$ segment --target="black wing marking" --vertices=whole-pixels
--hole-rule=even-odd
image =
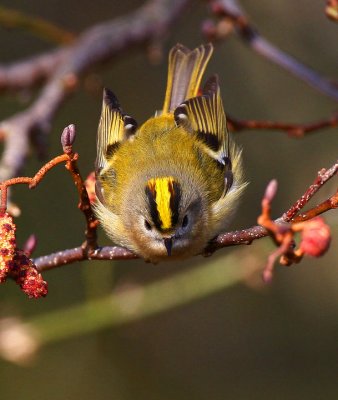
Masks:
[[[101,115],[97,135],[97,148],[96,171],[97,174],[107,166],[107,162],[114,154],[124,140],[128,139],[135,134],[137,127],[136,121],[131,117],[124,114],[116,97],[109,89],[104,89]]]
[[[229,136],[226,125],[226,119],[223,107],[217,75],[213,75],[206,83],[203,89],[202,95],[189,99],[181,104],[174,112],[176,123],[185,126],[195,134],[206,145],[209,150],[210,155],[224,165],[224,157],[230,157],[229,152]]]

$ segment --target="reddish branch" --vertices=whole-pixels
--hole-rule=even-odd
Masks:
[[[47,270],[77,261],[81,261],[86,259],[107,260],[127,260],[139,257],[129,250],[121,247],[114,246],[93,249],[89,252],[84,252],[83,247],[79,247],[62,251],[34,259],[34,262],[39,271]],[[296,215],[307,203],[316,191],[318,191],[329,179],[337,173],[337,168],[338,164],[336,164],[327,170],[320,171],[319,175],[314,184],[310,186],[300,200],[299,200],[285,213],[283,217],[270,222],[279,229],[285,226],[288,220],[286,215],[291,216],[293,222],[304,221],[312,218],[320,213],[337,207],[337,193],[325,202],[310,210],[308,212]],[[251,244],[253,241],[269,235],[269,228],[261,225],[242,230],[224,233],[215,238],[203,252],[204,255],[210,255],[221,248],[236,245]],[[270,202],[275,192],[273,188],[266,193]],[[275,253],[275,258],[280,255],[285,253],[285,249]],[[312,188],[316,185],[316,189]],[[323,205],[325,203],[325,210]]]
[[[7,195],[8,187],[18,184],[28,184],[30,189],[34,188],[38,185],[49,170],[61,163],[65,163],[66,167],[72,176],[78,192],[80,201],[78,207],[83,213],[85,217],[87,226],[85,233],[86,240],[82,246],[82,251],[88,255],[97,248],[97,239],[96,230],[98,223],[92,209],[84,182],[80,174],[77,164],[78,154],[73,152],[72,146],[75,139],[75,129],[74,125],[70,125],[65,128],[61,136],[61,143],[63,148],[64,154],[56,157],[47,163],[32,177],[18,177],[7,180],[0,183],[1,198],[0,211],[0,215],[2,215],[6,212],[7,206]],[[25,245],[29,248],[33,247],[30,243]]]
[[[59,266],[88,259],[104,260],[127,260],[139,257],[127,249],[117,246],[101,248],[97,246],[96,236],[97,222],[90,203],[85,184],[81,176],[76,163],[78,156],[73,150],[72,146],[75,139],[75,127],[71,125],[64,129],[61,139],[64,154],[56,157],[41,168],[34,177],[19,177],[8,180],[0,184],[1,196],[0,214],[4,214],[6,210],[6,202],[7,188],[12,185],[19,184],[28,184],[30,188],[34,188],[42,179],[49,170],[60,163],[66,163],[66,167],[70,172],[78,191],[80,200],[79,207],[85,216],[87,225],[85,234],[86,240],[82,246],[62,251],[37,258],[33,262],[39,272],[55,268]],[[215,238],[203,252],[204,255],[210,255],[215,251],[228,246],[244,244],[249,244],[253,241],[273,233],[275,241],[281,247],[273,254],[271,260],[284,253],[290,261],[289,248],[296,228],[287,236],[285,228],[287,221],[293,220],[293,226],[298,226],[298,231],[302,223],[294,224],[298,220],[304,220],[312,218],[320,213],[337,207],[337,193],[329,199],[306,213],[298,214],[316,192],[337,173],[338,163],[326,170],[322,169],[314,183],[308,188],[303,196],[285,213],[283,217],[275,221],[270,220],[270,203],[276,191],[276,184],[270,184],[263,201],[264,218],[259,221],[261,225],[244,230],[224,233]],[[30,255],[33,250],[37,241],[33,238],[26,243],[25,248]],[[296,261],[296,255],[292,260]]]
[[[338,208],[338,190],[335,194],[328,199],[319,204],[315,207],[307,211],[296,216],[292,219],[292,222],[300,222],[315,218],[317,216],[324,213],[325,212],[332,209]]]
[[[0,215],[4,214],[7,208],[7,195],[8,187],[19,184],[27,184],[31,188],[35,188],[37,184],[41,181],[45,174],[51,169],[58,164],[67,162],[69,158],[68,154],[64,154],[54,158],[47,163],[32,177],[18,177],[7,180],[0,183],[1,198],[0,211]]]
[[[312,216],[316,209],[318,212],[316,215],[325,211],[328,209],[335,208],[335,202],[334,200],[336,195],[326,201],[318,206],[311,210],[311,214],[306,216],[303,214],[299,216],[298,214],[301,209],[305,206],[318,190],[330,179],[337,174],[338,168],[338,160],[331,168],[327,169],[323,169],[319,172],[317,177],[313,184],[309,187],[303,195],[283,216],[283,220],[287,222],[291,221],[295,221],[298,216],[298,221],[307,219]],[[330,208],[324,209],[326,207],[330,207]],[[325,206],[323,205],[325,202]]]
[[[294,205],[280,218],[274,221],[274,224],[281,225],[285,225],[286,222],[299,222],[309,220],[322,213],[338,207],[338,193],[335,194],[327,200],[313,208],[305,212],[300,213],[300,212],[318,190],[334,176],[337,174],[338,168],[338,161],[330,168],[319,171],[318,176],[314,182],[306,191],[300,199],[296,201]],[[219,249],[224,247],[242,244],[250,244],[255,240],[269,235],[267,229],[260,225],[247,229],[221,234],[209,245],[205,251],[206,255],[210,254]]]
[[[227,115],[227,122],[228,126],[231,131],[239,131],[251,129],[254,130],[279,130],[284,131],[290,136],[299,138],[304,136],[306,134],[315,132],[321,129],[338,126],[338,115],[336,114],[330,118],[318,121],[308,124],[296,124],[279,122],[269,121],[245,120],[239,120]]]
[[[265,228],[277,247],[275,251],[271,253],[263,273],[263,279],[267,282],[271,281],[275,262],[278,257],[282,265],[289,266],[294,263],[299,263],[305,254],[315,257],[321,256],[328,250],[331,239],[330,229],[325,223],[322,218],[318,217],[304,222],[293,223],[277,223],[271,219],[271,203],[276,194],[277,188],[277,181],[271,181],[268,186],[262,201],[262,212],[258,219],[258,223]],[[295,241],[295,233],[301,232],[301,241],[298,248],[296,248]]]
[[[89,255],[83,251],[83,246],[78,247],[64,250],[57,252],[44,256],[38,257],[34,259],[34,263],[36,266],[38,271],[42,272],[48,270],[63,266],[77,261],[92,260],[127,260],[140,258],[136,254],[127,249],[118,246],[104,247],[98,248],[93,252]]]
[[[78,207],[84,215],[86,220],[86,226],[85,235],[86,239],[82,246],[83,252],[89,256],[97,247],[97,231],[98,221],[95,216],[92,209],[87,191],[76,162],[77,158],[77,154],[73,152],[72,146],[75,139],[75,128],[73,124],[64,129],[61,137],[61,141],[64,153],[68,156],[66,167],[70,173],[77,189],[79,196],[79,202]]]

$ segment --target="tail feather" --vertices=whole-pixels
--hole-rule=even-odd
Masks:
[[[162,112],[165,113],[171,112],[184,101],[197,95],[199,90],[202,77],[213,51],[213,47],[211,43],[199,46],[193,50],[191,50],[180,44],[173,47],[169,54],[169,62],[167,86],[164,104]]]

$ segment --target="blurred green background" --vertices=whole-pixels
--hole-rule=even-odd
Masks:
[[[273,248],[268,238],[247,247],[224,249],[209,259],[197,258],[185,263],[152,266],[140,261],[78,263],[45,273],[44,278],[49,282],[49,295],[45,300],[28,300],[11,281],[1,287],[0,318],[14,317],[24,321],[39,321],[52,339],[59,319],[66,318],[69,309],[129,288],[139,288],[141,296],[143,285],[210,263],[210,267],[227,268],[235,276],[237,270],[243,271],[223,289],[182,306],[136,321],[115,326],[98,326],[90,332],[71,334],[71,328],[78,322],[74,316],[63,328],[58,340],[47,339],[32,361],[20,366],[0,359],[0,399],[52,400],[65,399],[176,399],[336,399],[338,395],[338,278],[336,242],[338,236],[337,213],[330,211],[325,217],[332,230],[333,240],[330,251],[318,260],[304,259],[299,266],[288,268],[278,267],[272,285],[261,285],[259,273]],[[218,45],[207,71],[219,73],[226,112],[238,118],[265,119],[293,122],[310,122],[328,116],[337,109],[337,104],[255,54],[234,36]],[[278,178],[279,190],[273,205],[274,217],[280,216],[303,192],[321,168],[331,166],[337,158],[337,128],[315,133],[299,141],[279,132],[250,131],[236,134],[236,140],[243,148],[246,176],[250,183],[232,227],[237,229],[255,224],[260,208],[260,201],[268,180]],[[242,0],[242,4],[261,33],[281,48],[329,77],[336,77],[338,60],[337,45],[338,25],[325,18],[323,1],[258,1]],[[101,81],[116,93],[124,109],[141,123],[162,105],[166,78],[166,53],[177,41],[193,48],[203,40],[200,31],[201,22],[208,16],[205,2],[196,0],[177,22],[164,43],[164,58],[158,65],[151,64],[143,48],[130,50],[118,59],[94,70],[90,79]],[[83,240],[84,220],[77,208],[77,196],[71,180],[62,166],[53,170],[37,189],[30,191],[25,187],[15,187],[12,199],[21,207],[22,215],[17,221],[19,244],[23,243],[30,233],[35,232],[39,241],[35,256],[79,245]],[[135,0],[115,1],[30,1],[6,0],[3,5],[45,18],[76,33],[98,22],[127,13],[144,2]],[[77,128],[76,150],[81,154],[79,164],[84,177],[93,170],[95,155],[95,135],[102,99],[82,87],[62,107],[53,122],[49,151],[50,158],[60,153],[59,137],[64,126],[74,122]],[[49,49],[52,45],[25,32],[0,28],[1,63],[13,62]],[[28,93],[8,94],[0,96],[0,120],[27,106]],[[33,175],[42,164],[32,151],[23,175]],[[323,200],[335,191],[337,183],[333,180],[316,196],[315,203]],[[99,314],[102,310],[94,307],[78,315],[80,325],[94,317],[87,312]],[[110,243],[100,231],[100,245]],[[177,297],[181,296],[182,287],[177,287]],[[161,290],[157,295],[161,303]]]

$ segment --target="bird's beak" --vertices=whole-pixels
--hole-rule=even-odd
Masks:
[[[166,248],[168,256],[171,256],[172,246],[173,242],[173,238],[171,237],[167,238],[164,238],[164,244]]]

